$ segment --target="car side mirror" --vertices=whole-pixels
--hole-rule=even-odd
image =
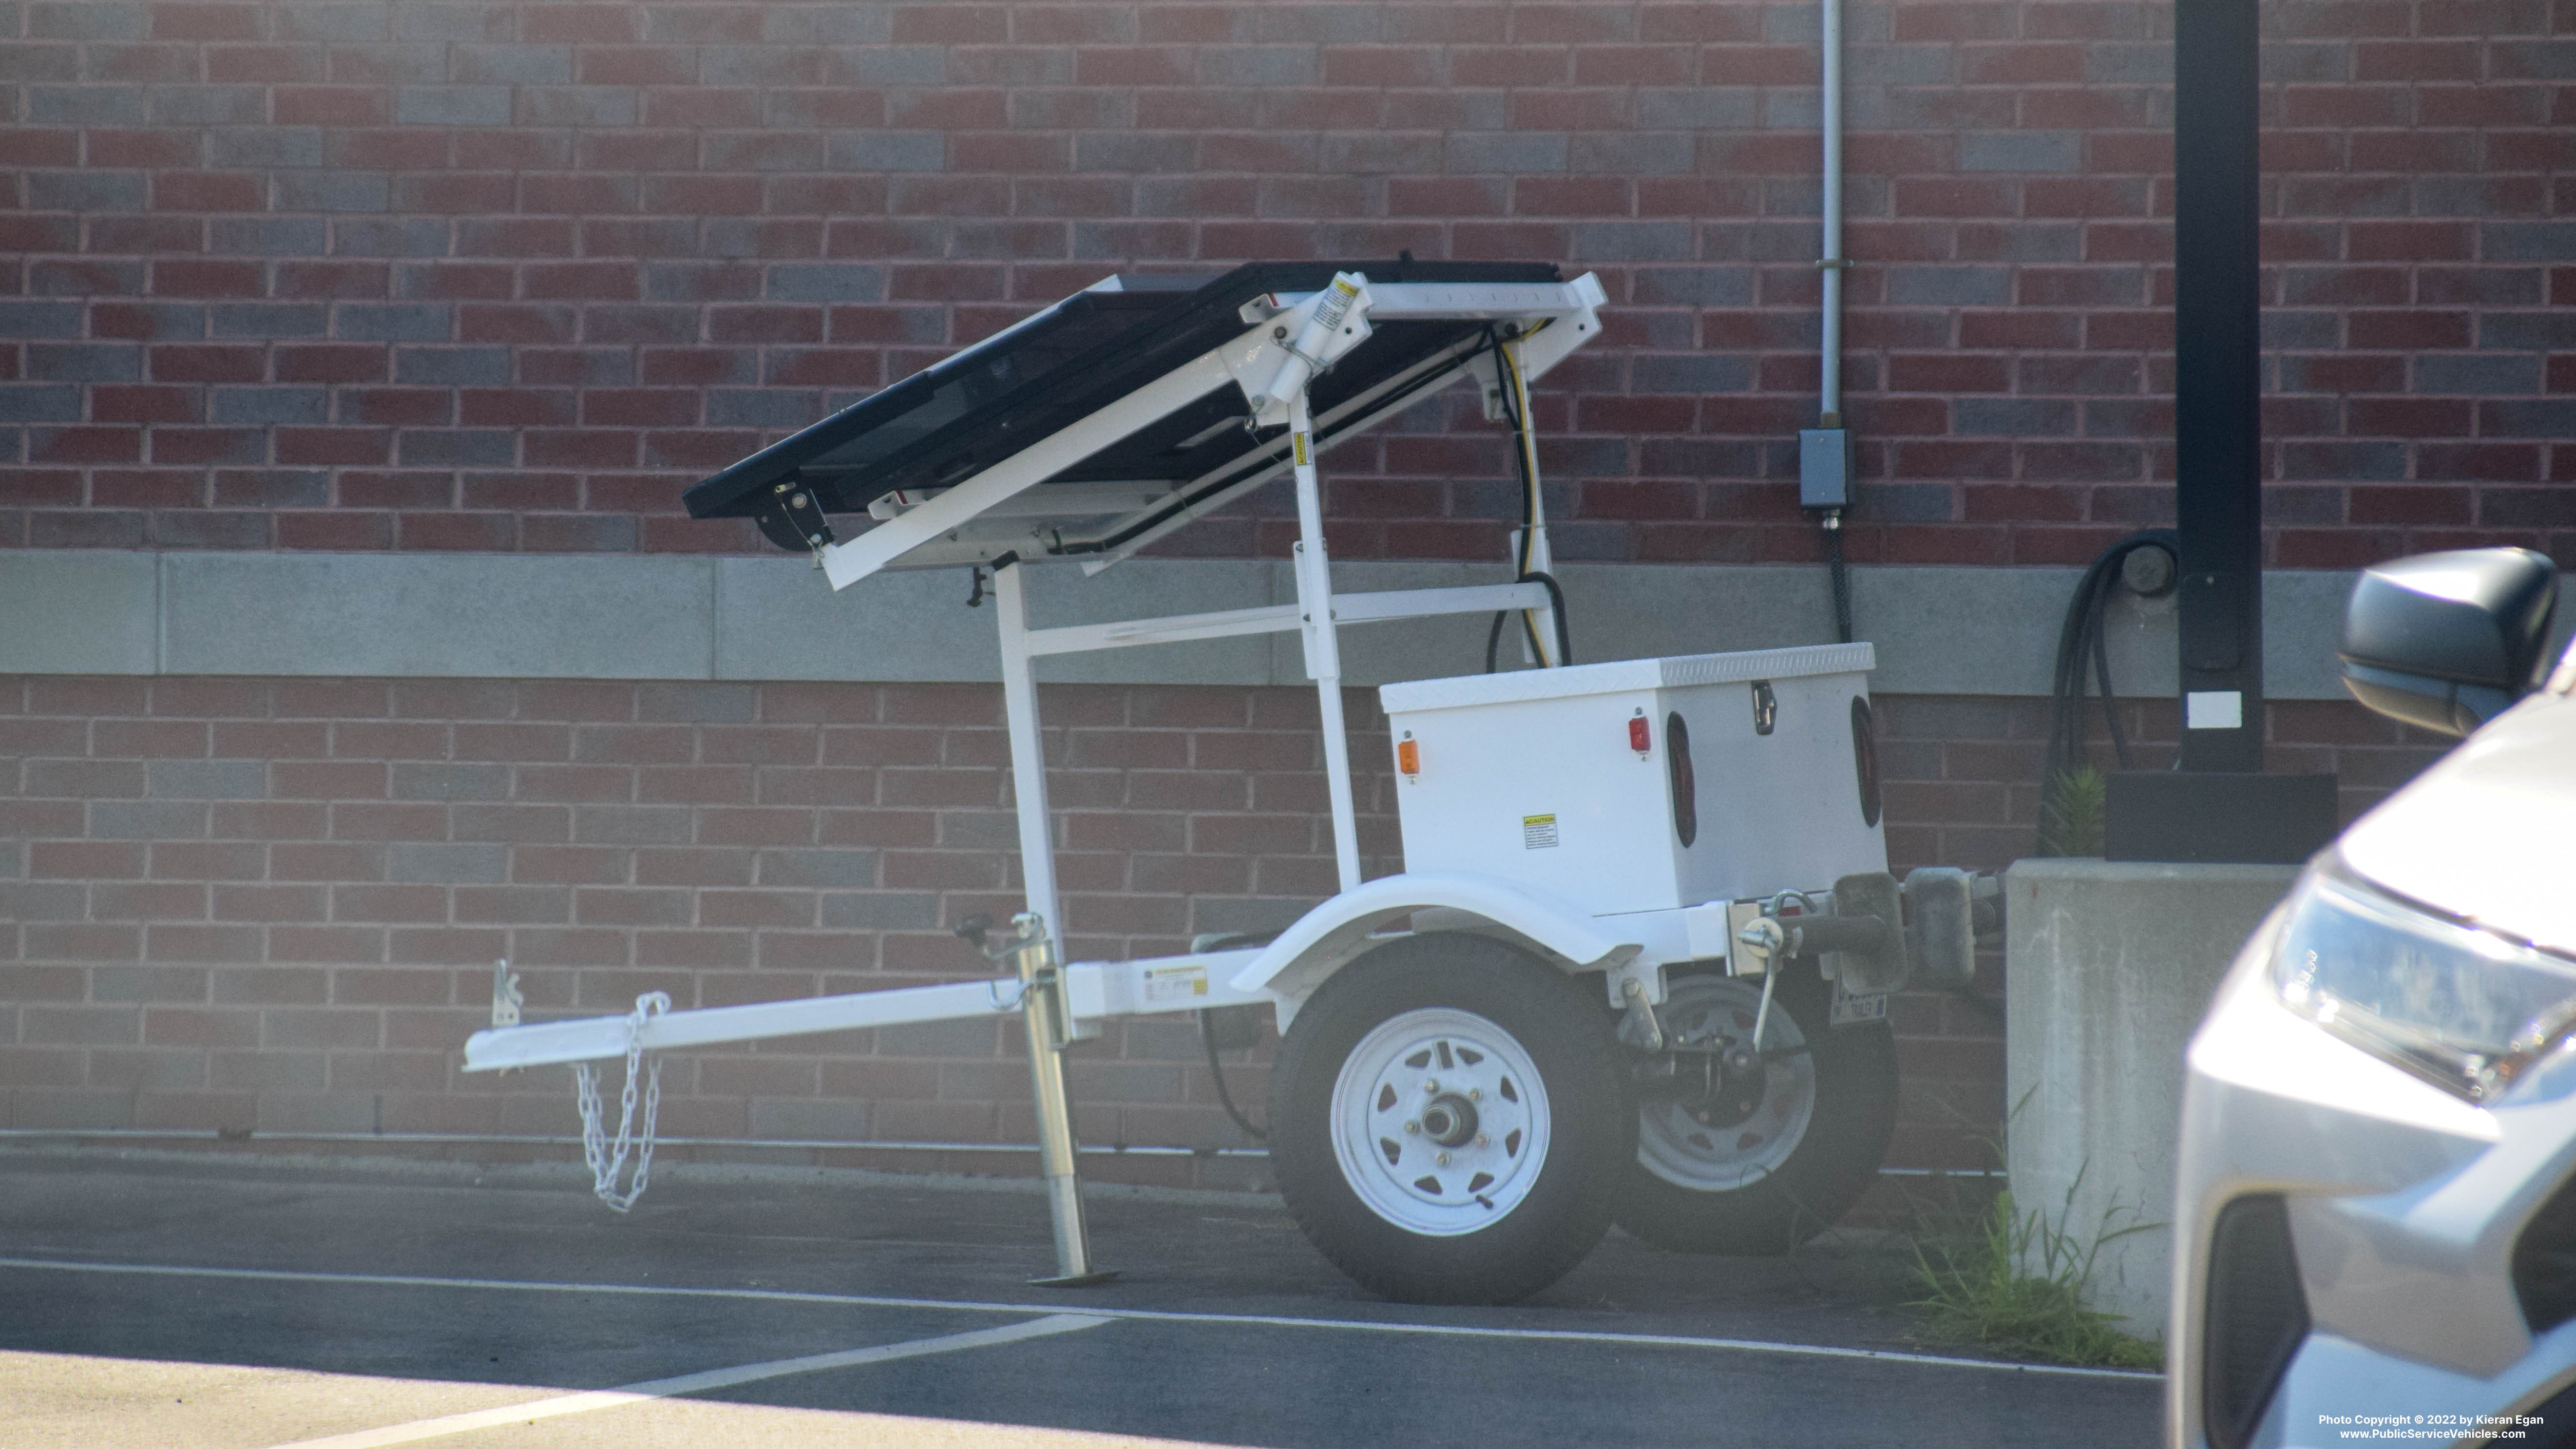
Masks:
[[[2444,551],[2403,558],[2365,570],[2347,604],[2339,653],[2345,687],[2358,701],[2381,715],[2440,733],[2465,736],[2536,686],[2557,596],[2556,568],[2547,556],[2523,548]]]

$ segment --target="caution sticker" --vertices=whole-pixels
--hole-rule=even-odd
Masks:
[[[1148,1005],[1175,1003],[1206,996],[1208,992],[1207,971],[1202,965],[1148,967],[1143,974],[1142,993],[1143,1002]]]
[[[1550,813],[1523,817],[1524,849],[1556,848],[1559,843],[1557,816]]]

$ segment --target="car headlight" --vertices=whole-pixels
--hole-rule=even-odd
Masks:
[[[2576,1032],[2576,963],[2380,892],[2330,860],[2303,880],[2290,903],[2271,961],[2272,981],[2284,1005],[2347,1041],[2472,1101],[2491,1101],[2542,1055]]]

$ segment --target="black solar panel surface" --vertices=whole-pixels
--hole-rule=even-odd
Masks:
[[[778,483],[794,481],[809,489],[826,513],[856,512],[889,491],[943,487],[975,475],[1244,332],[1241,305],[1265,293],[1317,291],[1339,271],[1356,271],[1381,282],[1552,282],[1560,279],[1554,264],[1392,262],[1249,263],[1194,289],[1081,292],[1032,321],[967,349],[738,462],[686,491],[688,512],[700,518],[753,515]],[[1061,469],[1046,482],[1188,480],[1255,451],[1279,432],[1222,426],[1249,416],[1239,388],[1221,387],[1119,443]],[[1309,389],[1319,412],[1482,329],[1475,322],[1390,322]]]

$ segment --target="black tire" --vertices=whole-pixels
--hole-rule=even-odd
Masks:
[[[1622,1167],[1634,1161],[1636,1116],[1621,1082],[1610,1015],[1595,978],[1577,980],[1502,942],[1458,933],[1437,933],[1398,940],[1367,954],[1330,978],[1298,1012],[1273,1068],[1270,1104],[1270,1157],[1287,1207],[1309,1240],[1348,1277],[1368,1290],[1405,1303],[1487,1304],[1513,1302],[1556,1281],[1594,1248],[1606,1233]],[[1387,1128],[1385,1174],[1356,1142],[1379,1130],[1373,1111],[1419,1115],[1408,1131],[1429,1123],[1439,1100],[1416,1114],[1366,1087],[1376,1069],[1362,1067],[1342,1105],[1361,1115],[1338,1145],[1334,1109],[1337,1085],[1356,1048],[1402,1054],[1391,1042],[1442,1012],[1467,1014],[1465,1041],[1497,1028],[1510,1043],[1487,1056],[1426,1046],[1494,1084],[1486,1126],[1524,1120],[1530,1131],[1505,1133],[1516,1158],[1479,1136],[1473,1148],[1503,1176],[1476,1197],[1474,1177],[1441,1196],[1406,1200],[1402,1174],[1422,1169],[1410,1154],[1432,1153],[1439,1144]],[[1510,1050],[1522,1053],[1544,1097],[1502,1087],[1491,1075]],[[1405,1225],[1365,1200],[1364,1191],[1397,1211],[1454,1214],[1431,1229]],[[1494,1212],[1493,1198],[1510,1198],[1488,1225],[1478,1226],[1469,1198]],[[1407,1056],[1385,1070],[1437,1073],[1436,1061],[1414,1068]],[[1350,1172],[1373,1174],[1355,1189]]]
[[[1667,1171],[1724,1178],[1728,1168],[1693,1158],[1711,1129],[1682,1140],[1670,1100],[1639,1095],[1641,1151],[1626,1162],[1616,1213],[1621,1228],[1656,1247],[1683,1252],[1750,1256],[1783,1254],[1839,1219],[1875,1181],[1893,1128],[1897,1103],[1897,1071],[1892,1036],[1885,1022],[1830,1027],[1831,988],[1811,962],[1800,960],[1788,967],[1775,990],[1765,1044],[1778,1047],[1778,1017],[1784,1012],[1810,1050],[1805,1059],[1812,1063],[1812,1107],[1786,1156],[1740,1187],[1687,1186],[1647,1165],[1660,1149]],[[1665,1014],[1674,1031],[1686,1034],[1716,1005],[1724,1005],[1734,1027],[1747,1024],[1734,1005],[1757,997],[1759,979],[1705,975],[1674,978]],[[1747,1122],[1730,1125],[1720,1111],[1718,1132],[1764,1125],[1759,1107]],[[1746,1149],[1766,1154],[1741,1167],[1747,1174],[1779,1148],[1777,1140]],[[1765,1107],[1781,1106],[1766,1085]],[[1771,1081],[1781,1081],[1784,1068],[1774,1066]]]

